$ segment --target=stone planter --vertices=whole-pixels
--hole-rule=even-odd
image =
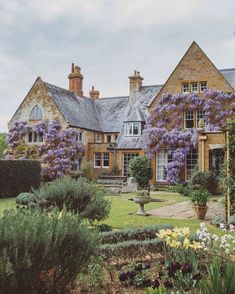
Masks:
[[[204,220],[208,207],[206,206],[197,205],[193,205],[194,211],[195,209],[196,218],[200,220]]]
[[[150,202],[151,202],[151,198],[149,196],[145,197],[147,196],[134,196],[133,198],[134,202],[139,204],[140,206],[140,207],[136,214],[139,215],[145,216],[149,215],[144,211],[144,205]]]

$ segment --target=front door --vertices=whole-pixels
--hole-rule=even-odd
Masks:
[[[223,166],[224,160],[224,155],[225,157],[224,150],[221,148],[217,148],[219,149],[211,149],[209,152],[209,170],[215,173],[217,176],[220,175],[222,164]]]

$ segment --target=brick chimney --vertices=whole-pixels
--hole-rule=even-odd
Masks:
[[[74,92],[77,96],[83,97],[83,75],[81,73],[81,68],[76,65],[75,66],[73,62],[72,65],[71,72],[68,77],[69,79],[69,90]]]
[[[132,96],[136,91],[137,93],[142,85],[142,82],[144,78],[140,76],[140,72],[139,72],[135,70],[133,75],[129,77],[130,81],[130,96]]]
[[[97,89],[96,91],[93,85],[92,88],[89,93],[90,97],[90,98],[94,99],[94,100],[99,98],[100,93]]]

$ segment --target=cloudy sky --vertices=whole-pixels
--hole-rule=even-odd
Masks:
[[[62,87],[67,88],[68,84],[67,76],[73,61],[81,67],[84,78],[84,91],[86,95],[93,84],[100,91],[102,97],[124,95],[128,94],[128,77],[135,68],[140,71],[146,85],[163,83],[167,78],[194,39],[207,54],[218,68],[230,68],[235,67],[235,0],[229,0],[65,0],[0,0],[0,131],[7,131],[7,123],[35,80],[38,75],[44,80]]]

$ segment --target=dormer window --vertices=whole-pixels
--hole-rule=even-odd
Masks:
[[[139,122],[126,122],[124,126],[124,135],[127,136],[140,136],[141,134],[141,123]]]
[[[43,119],[43,112],[40,106],[39,105],[35,105],[31,111],[29,117],[30,120],[39,120]]]

